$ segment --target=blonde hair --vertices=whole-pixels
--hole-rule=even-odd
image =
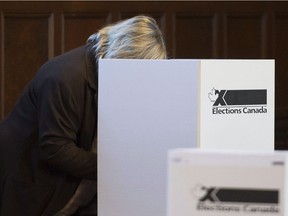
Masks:
[[[101,29],[96,33],[92,35],[88,38],[87,42],[93,44],[92,48],[95,54],[96,60],[100,58],[113,58],[136,59],[160,59],[167,58],[165,43],[161,32],[156,22],[153,18],[146,16],[137,16],[117,23],[112,25],[107,26]]]

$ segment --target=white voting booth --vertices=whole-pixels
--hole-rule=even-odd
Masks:
[[[99,61],[98,125],[98,216],[145,216],[149,215],[158,216],[165,216],[167,212],[167,178],[168,174],[167,155],[168,151],[175,148],[228,149],[259,150],[272,151],[274,147],[274,60],[268,60],[121,60],[117,59],[111,60],[104,59]]]
[[[287,207],[287,162],[288,156],[286,152],[272,152],[255,151],[247,152],[237,151],[189,149],[176,149],[169,152],[169,178],[168,201],[168,216],[250,216],[288,216]]]

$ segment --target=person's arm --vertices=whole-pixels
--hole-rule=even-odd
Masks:
[[[87,205],[93,198],[96,195],[97,191],[97,182],[94,180],[89,180],[83,179],[80,183],[74,195],[73,196],[65,206],[63,209],[62,209],[56,214],[53,216],[67,216],[72,215],[81,207],[83,207]]]
[[[79,208],[87,206],[93,199],[96,196],[97,192],[97,181],[93,180],[82,179],[74,195],[70,199],[66,205],[61,210],[57,212],[54,216],[66,216],[73,215]],[[91,151],[93,152],[97,152],[97,145],[95,141],[94,140]]]
[[[38,83],[37,96],[37,100],[39,124],[39,149],[41,158],[50,165],[71,175],[82,178],[91,179],[96,179],[96,170],[97,164],[96,153],[89,152],[82,149],[77,146],[77,132],[81,126],[83,102],[84,83],[82,87],[83,80],[72,80],[67,81],[59,78],[50,76]]]

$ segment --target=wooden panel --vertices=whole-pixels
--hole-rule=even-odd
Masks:
[[[43,15],[21,14],[6,14],[3,18],[4,25],[3,26],[3,37],[4,44],[2,44],[2,49],[4,53],[2,53],[4,59],[3,76],[3,85],[2,89],[4,97],[2,99],[3,106],[2,114],[6,115],[11,110],[25,85],[29,82],[38,69],[44,62],[48,60],[49,54],[49,35],[52,35],[49,31],[49,23],[50,15],[48,14]]]
[[[288,53],[288,12],[285,14],[279,14],[275,16],[275,32],[274,50],[276,62],[276,106],[279,110],[279,113],[282,117],[284,114],[287,118],[288,116],[288,102],[287,98],[288,90],[288,59],[287,61]]]
[[[63,47],[64,52],[85,44],[85,43],[89,36],[105,25],[111,22],[111,20],[109,14],[88,14],[74,13],[72,14],[65,14],[64,17],[64,40],[63,45],[64,43],[64,49]]]
[[[275,130],[275,149],[280,150],[288,150],[288,126],[287,128],[288,122],[288,118],[283,117],[281,118],[276,119]]]
[[[225,58],[242,58],[247,59],[252,58],[261,58],[265,57],[265,42],[264,27],[265,21],[264,16],[260,15],[248,15],[242,14],[236,15],[230,14],[226,16],[226,22],[224,36],[224,52]]]
[[[39,66],[49,58],[84,44],[88,36],[95,32],[99,28],[108,23],[140,14],[147,14],[152,16],[156,19],[166,38],[170,58],[274,58],[276,62],[276,144],[280,149],[288,148],[288,102],[285,98],[288,91],[288,62],[286,58],[288,51],[288,2],[267,1],[239,2],[171,1],[116,1],[112,2],[106,1],[88,1],[84,2],[78,1],[22,1],[18,2],[10,1],[0,1],[0,11],[1,15],[0,26],[0,58],[1,62],[0,91],[0,118],[5,117],[12,107],[26,83],[32,78]]]
[[[1,10],[0,17],[0,31],[1,29],[0,36],[0,121],[5,117],[4,112],[4,77],[4,53],[3,48],[4,50],[3,37],[3,15]]]
[[[174,55],[178,58],[213,58],[216,52],[216,48],[217,48],[215,43],[216,37],[215,30],[216,20],[215,16],[211,15],[202,15],[176,14],[174,20],[175,24],[173,45],[174,43]]]

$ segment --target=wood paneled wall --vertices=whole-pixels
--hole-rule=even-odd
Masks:
[[[186,1],[182,2],[148,1],[126,2],[96,1],[80,2],[74,1],[35,1],[29,2],[22,1],[18,2],[0,2],[0,92],[0,118],[3,119],[11,110],[22,90],[44,62],[53,57],[80,45],[84,44],[88,36],[104,25],[125,18],[140,14],[149,14],[157,20],[165,36],[170,58],[218,58],[222,59],[235,58],[253,59],[272,58],[276,60],[276,113],[275,140],[277,149],[288,149],[288,101],[286,97],[288,90],[288,2],[261,1],[249,2],[228,2]]]

